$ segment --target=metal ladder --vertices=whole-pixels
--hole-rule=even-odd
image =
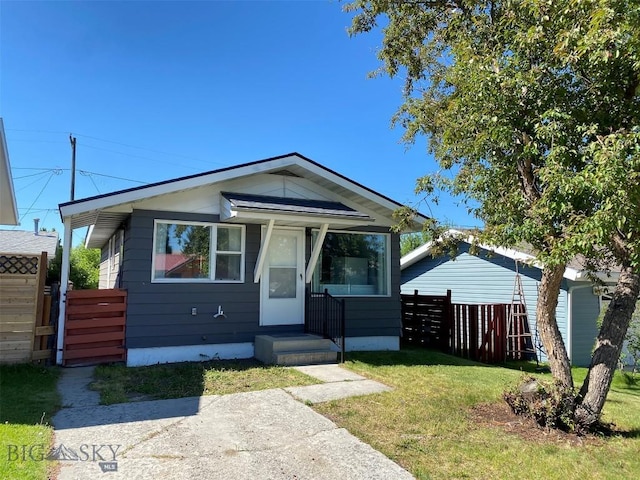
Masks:
[[[506,358],[516,360],[537,360],[533,336],[529,324],[526,302],[523,290],[522,281],[518,269],[518,263],[516,260],[516,273],[509,314],[507,324]]]

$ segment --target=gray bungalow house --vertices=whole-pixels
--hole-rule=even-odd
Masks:
[[[432,244],[428,243],[401,257],[401,290],[403,294],[410,294],[417,290],[422,294],[443,295],[447,289],[452,290],[452,303],[478,304],[512,303],[516,271],[520,274],[531,330],[535,331],[536,316],[535,311],[541,274],[541,266],[530,253],[507,248],[481,245],[477,256],[469,252],[473,238],[453,229],[448,233],[460,239],[457,257],[441,256],[431,257]],[[595,286],[577,259],[566,268],[556,311],[558,324],[572,364],[576,366],[589,366],[591,353],[598,331],[596,323],[601,307],[601,297],[607,287]],[[604,282],[615,283],[618,275],[613,271],[610,276],[599,274]]]
[[[400,204],[299,154],[290,154],[61,204],[60,209],[67,237],[73,229],[88,226],[86,247],[102,249],[100,288],[127,289],[126,334],[127,365],[138,365],[217,358],[249,358],[255,355],[255,337],[264,335],[277,336],[304,332],[306,292],[327,292],[345,301],[346,350],[398,350],[401,328],[399,235],[390,232],[393,212]],[[60,335],[58,363],[63,340]]]

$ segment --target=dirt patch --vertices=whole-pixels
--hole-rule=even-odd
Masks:
[[[552,429],[546,429],[539,426],[534,420],[515,415],[506,403],[493,403],[489,404],[481,404],[474,406],[471,410],[471,417],[478,425],[500,429],[509,434],[515,435],[525,440],[542,444],[558,444],[574,446],[591,445],[599,445],[603,442],[602,438],[592,435],[581,436],[574,434]]]

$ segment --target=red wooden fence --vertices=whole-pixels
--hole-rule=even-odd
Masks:
[[[450,351],[455,355],[486,363],[497,363],[504,362],[506,358],[507,337],[506,330],[507,309],[508,305],[504,304],[452,304],[452,322]]]
[[[507,321],[512,304],[451,304],[451,290],[447,290],[447,296],[421,295],[416,291],[412,294],[401,294],[402,300],[403,343],[438,349],[465,358],[486,363],[500,363],[508,359],[522,359],[531,354],[532,347],[525,346],[522,334],[529,329],[520,322],[514,322],[514,331],[508,336]]]
[[[68,291],[66,297],[66,306],[63,357],[63,366],[98,364],[126,360],[125,335],[127,295],[126,291],[117,289],[104,289],[102,290],[76,290]]]

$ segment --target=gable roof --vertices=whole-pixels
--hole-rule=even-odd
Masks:
[[[17,205],[13,183],[8,151],[5,137],[3,120],[0,117],[0,224],[5,225],[18,225],[19,219],[17,209]]]
[[[369,210],[390,219],[393,211],[403,205],[320,164],[294,152],[288,154],[174,179],[64,203],[59,205],[62,220],[69,219],[73,229],[92,225],[88,237],[88,246],[101,246],[133,210],[134,205],[138,202],[155,197],[176,193],[260,174],[273,174],[285,177],[302,177],[316,186],[331,192],[344,201],[356,203],[365,210]],[[322,215],[336,214],[339,210],[342,218],[349,216],[358,223],[362,223],[363,215],[360,211],[348,207],[341,202],[334,202],[329,206],[311,202],[307,205],[298,205],[308,210],[315,208],[322,210]],[[253,198],[254,209],[269,203],[275,208],[275,202],[269,201],[264,198]],[[415,223],[422,223],[428,218],[419,214]],[[236,200],[242,202],[252,202],[249,198],[241,198],[236,196]],[[285,209],[282,205],[278,207],[282,213]],[[296,207],[295,203],[290,203],[290,207]]]
[[[510,258],[520,263],[525,264],[541,269],[543,268],[542,263],[537,260],[532,249],[525,245],[519,249],[504,247],[498,247],[486,244],[478,243],[477,246],[483,249],[505,257]],[[431,252],[435,242],[431,241],[404,255],[401,259],[401,270],[405,269],[431,255]],[[564,278],[574,281],[590,281],[589,273],[585,267],[580,256],[576,256],[567,266],[564,273]],[[471,245],[475,239],[474,236],[454,229],[450,229],[444,234],[450,236],[455,237],[460,241]],[[597,272],[596,276],[601,280],[611,282],[616,281],[618,272],[613,271],[609,273],[603,272]]]
[[[39,232],[15,230],[0,230],[0,253],[15,253],[39,255],[42,251],[46,251],[49,260],[54,258],[56,249],[58,242],[58,232]]]

